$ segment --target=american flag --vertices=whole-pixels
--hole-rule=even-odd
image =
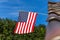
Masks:
[[[35,12],[20,12],[19,15],[18,22],[16,23],[16,27],[14,31],[14,33],[19,34],[23,34],[30,33],[34,31],[34,24],[36,19],[37,13]]]

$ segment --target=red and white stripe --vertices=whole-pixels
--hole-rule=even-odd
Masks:
[[[27,20],[27,22],[18,22],[16,26],[16,28],[14,32],[15,33],[20,34],[24,34],[33,32],[34,28],[34,25],[36,18],[37,13],[31,12],[29,12]]]

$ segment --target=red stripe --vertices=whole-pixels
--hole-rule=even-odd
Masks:
[[[29,30],[28,29],[31,17],[31,11],[30,13],[29,20],[27,20],[28,22],[27,29],[26,30],[26,34]]]
[[[17,26],[15,34],[16,33],[18,32],[19,25],[20,27],[20,22],[18,22],[18,26]]]
[[[24,22],[22,22],[22,24],[21,28],[20,33],[23,34],[22,32],[22,28],[24,24]]]
[[[36,16],[36,13],[34,13],[33,19],[31,24],[30,31],[31,32],[32,32],[32,28],[34,24],[34,21],[36,20],[34,20]]]
[[[32,28],[32,33],[34,30],[34,26],[36,19],[37,13],[34,20],[34,22]]]
[[[32,26],[33,28],[33,24],[31,24],[35,22],[32,21],[34,20],[34,16],[35,14],[33,12],[33,18],[31,22],[30,31]],[[32,32],[32,31],[31,30],[31,32]]]
[[[31,17],[33,17],[29,19],[31,20],[29,27],[28,25],[29,28],[27,33],[30,33],[30,29],[33,18],[34,15],[32,11],[31,14],[32,14]]]
[[[18,22],[17,22],[15,27],[14,32],[15,33],[18,26]]]
[[[20,34],[19,33],[20,29],[19,31],[21,25],[21,21],[19,25],[18,32],[16,33]]]
[[[23,34],[23,31],[24,23],[23,21],[23,25],[21,30],[21,34]]]
[[[26,24],[26,22],[23,29],[23,33],[24,35],[24,31]]]
[[[31,25],[33,28],[32,23],[32,22],[34,18],[34,12],[33,15],[31,23],[29,33],[31,29]]]
[[[19,30],[18,34],[20,34],[20,30],[21,26],[22,23],[20,22]]]
[[[23,23],[22,21],[21,23],[20,30],[20,34],[21,34]]]

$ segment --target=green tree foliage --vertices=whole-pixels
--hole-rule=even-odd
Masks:
[[[7,19],[1,19],[0,17],[0,40],[44,40],[46,30],[45,25],[43,25],[35,26],[34,32],[32,33],[21,35],[18,34],[14,34],[13,31],[15,27],[16,21],[11,20],[6,18]]]

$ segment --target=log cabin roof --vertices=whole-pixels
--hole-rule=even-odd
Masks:
[[[48,4],[56,4],[56,2],[48,2]]]

